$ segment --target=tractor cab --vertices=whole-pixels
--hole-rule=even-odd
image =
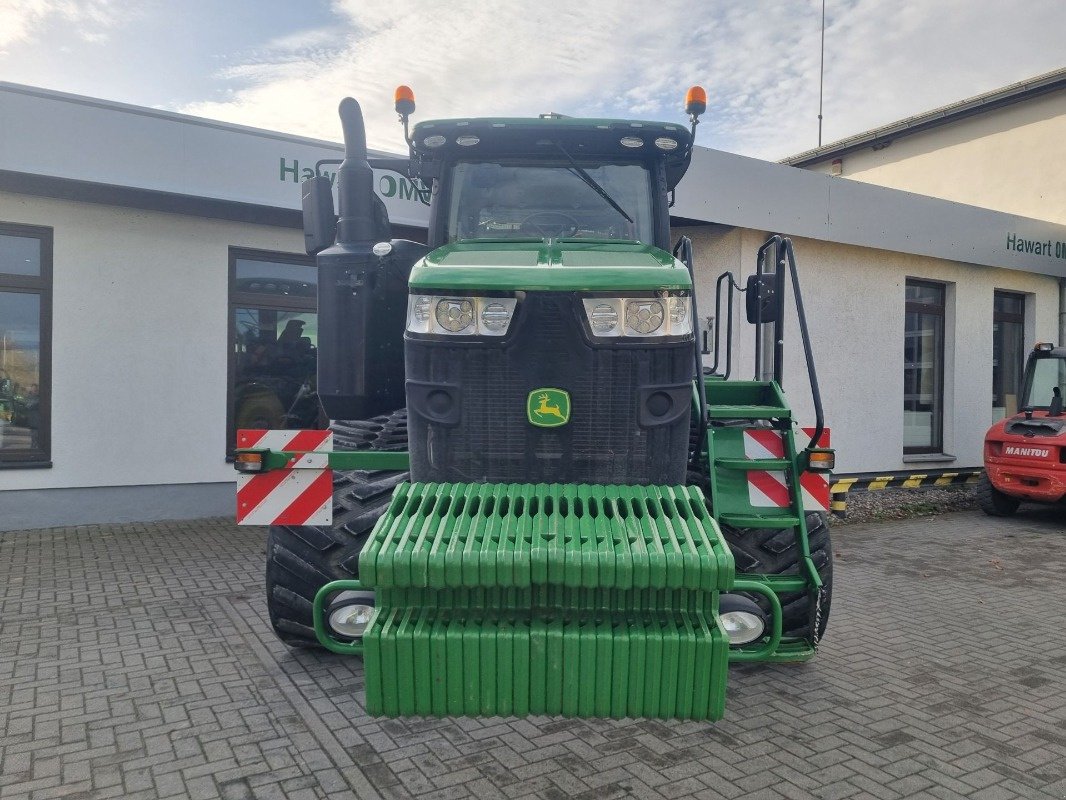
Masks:
[[[427,182],[436,181],[430,229],[430,245],[438,246],[457,241],[488,240],[538,240],[635,241],[669,250],[669,193],[684,174],[690,154],[691,134],[683,126],[635,121],[571,119],[550,115],[535,119],[458,119],[418,123],[411,139],[413,174]]]

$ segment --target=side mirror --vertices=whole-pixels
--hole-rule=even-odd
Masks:
[[[335,240],[337,224],[333,201],[332,184],[327,176],[317,176],[306,180],[301,185],[304,236],[306,253],[313,255],[333,245]]]
[[[752,275],[748,277],[746,288],[746,314],[748,322],[754,324],[758,322],[775,322],[779,319],[782,308],[781,298],[776,291],[776,275],[764,273],[760,275]]]

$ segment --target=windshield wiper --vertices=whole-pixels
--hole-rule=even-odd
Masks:
[[[615,210],[625,218],[629,223],[634,223],[634,219],[620,206],[590,174],[576,163],[570,154],[558,141],[552,142],[567,158],[570,163],[570,171],[577,176],[591,188]]]

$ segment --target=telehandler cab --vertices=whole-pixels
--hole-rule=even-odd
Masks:
[[[328,178],[314,177],[303,185],[305,240],[319,267],[318,391],[333,435],[303,432],[279,448],[261,431],[240,432],[238,518],[263,522],[258,510],[273,503],[266,577],[270,621],[283,642],[363,656],[367,711],[377,715],[558,715],[719,719],[723,713],[728,664],[743,661],[801,661],[811,658],[828,621],[833,562],[825,515],[804,510],[804,479],[832,469],[833,451],[822,447],[822,414],[791,242],[773,235],[760,250],[756,272],[743,287],[728,272],[718,280],[716,325],[726,324],[725,347],[703,352],[695,302],[691,243],[684,236],[671,251],[669,206],[691,159],[693,136],[707,96],[694,86],[685,103],[692,128],[670,123],[562,117],[455,119],[408,124],[414,95],[400,86],[396,105],[410,150],[410,162],[375,161],[374,166],[405,170],[432,195],[428,245],[390,240],[388,216],[376,195],[359,104],[347,97],[339,106],[347,153],[337,172],[338,219]],[[818,420],[809,446],[798,450],[793,416],[781,387],[785,291],[790,278]],[[756,380],[730,379],[734,289],[747,292],[747,319],[755,325]],[[332,478],[332,494],[305,502],[297,494]],[[753,487],[754,475],[778,486],[776,503]]]
[[[978,486],[979,503],[985,513],[994,516],[1012,516],[1023,501],[1045,503],[1066,502],[1066,417],[1063,413],[1063,395],[1066,390],[1066,347],[1056,347],[1050,343],[1040,343],[1029,355],[1024,373],[1020,412],[993,425],[986,435],[984,453],[985,473]]]

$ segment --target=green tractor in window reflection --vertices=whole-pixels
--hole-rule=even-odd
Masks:
[[[238,334],[234,399],[234,416],[236,429],[295,429],[320,427],[320,412],[315,385],[317,353],[309,337],[303,336],[304,320],[296,318],[287,320],[279,335],[273,329],[261,330],[253,326]]]
[[[6,370],[0,368],[0,425],[26,425],[28,414],[27,398],[23,396],[18,383],[14,381]]]
[[[334,450],[320,455],[250,448],[238,452],[239,508],[269,501],[274,469],[329,464],[333,471],[332,524],[276,524],[269,532],[267,586],[270,621],[282,641],[364,657],[367,710],[379,715],[534,714],[715,719],[723,714],[727,666],[740,661],[801,661],[811,658],[827,624],[833,578],[826,515],[803,505],[807,477],[832,467],[832,451],[821,447],[822,417],[791,241],[773,235],[759,251],[757,271],[742,288],[728,272],[718,280],[715,320],[725,320],[731,341],[734,288],[746,293],[748,321],[755,325],[757,379],[731,379],[731,348],[701,348],[689,239],[671,248],[669,206],[691,159],[693,136],[707,99],[698,86],[686,98],[691,128],[671,123],[558,117],[440,120],[408,127],[414,97],[402,86],[396,96],[411,159],[372,165],[406,171],[433,196],[427,246],[391,239],[387,212],[376,195],[359,105],[349,97],[339,106],[347,153],[337,172],[338,218],[328,178],[314,177],[303,184],[305,243],[319,264],[319,394],[333,431]],[[809,447],[798,449],[794,420],[780,383],[786,279],[791,277],[818,420]]]

